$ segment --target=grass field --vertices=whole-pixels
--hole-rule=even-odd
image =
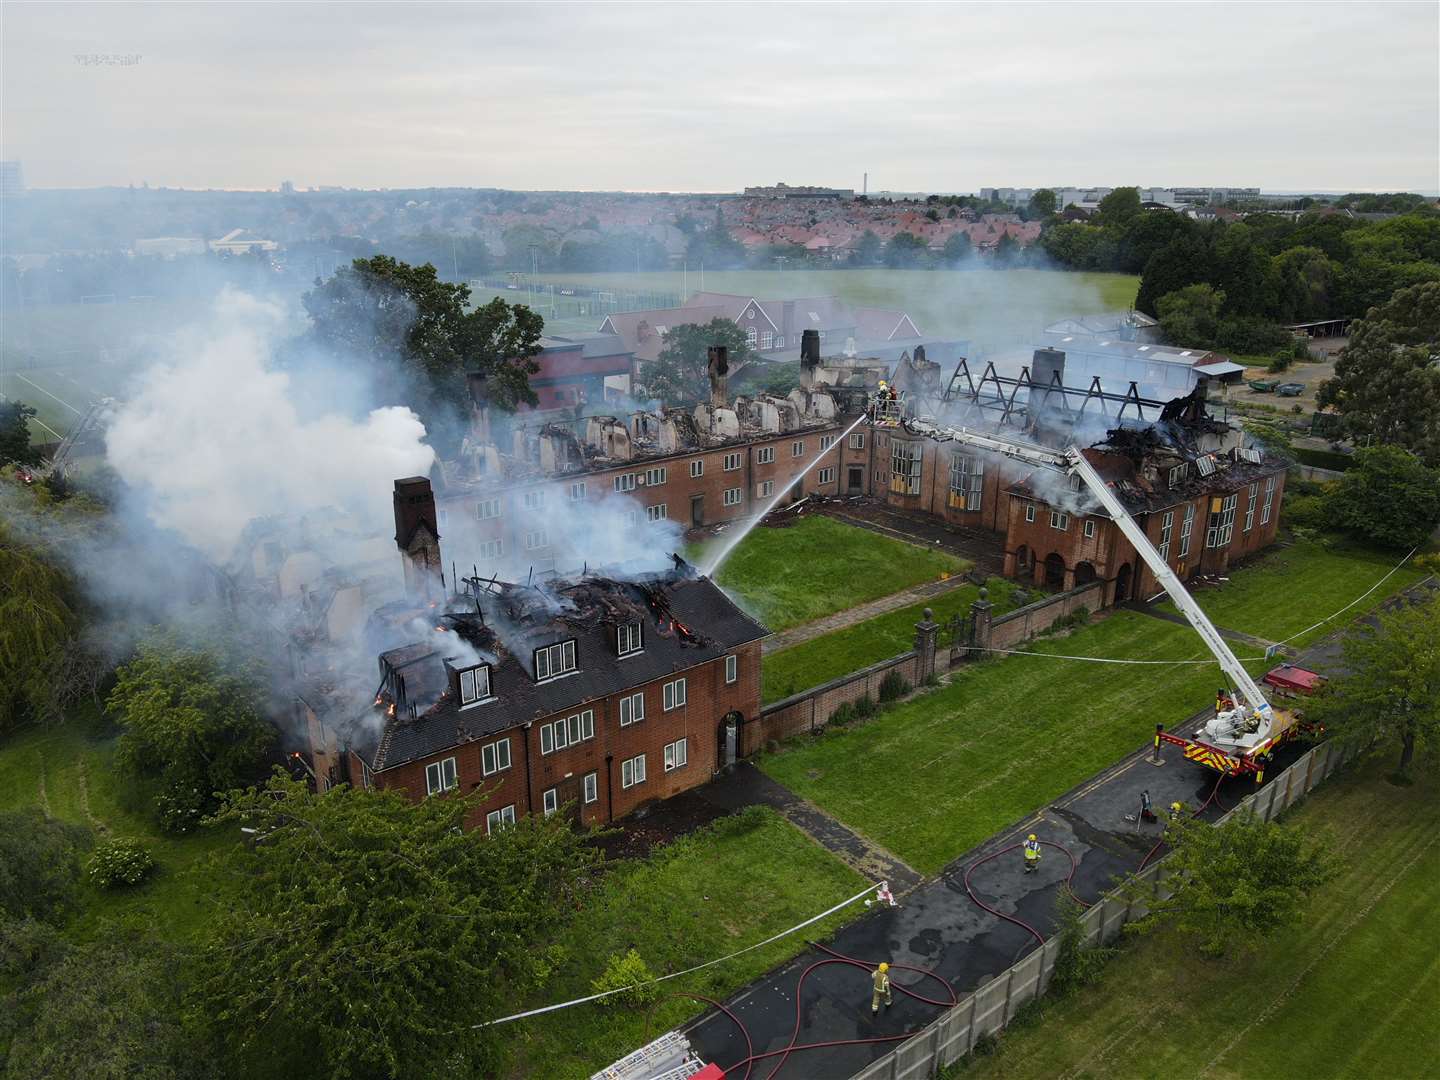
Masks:
[[[924,334],[964,337],[973,342],[1008,342],[1034,336],[1044,326],[1066,316],[1127,309],[1133,304],[1140,279],[1128,275],[1035,270],[938,271],[868,269],[860,270],[734,271],[705,273],[705,291],[743,294],[769,300],[834,294],[855,305],[900,309],[908,312]],[[626,290],[700,291],[700,274],[676,272],[540,275],[539,281]],[[597,329],[604,315],[594,321]]]
[[[966,572],[972,565],[947,553],[919,547],[819,515],[810,515],[784,527],[756,527],[720,566],[716,579],[771,631],[783,630],[938,577]],[[727,540],[723,532],[717,539],[689,548],[692,560],[702,562],[707,546]]]
[[[1283,640],[1336,613],[1382,580],[1399,563],[1404,553],[1389,552],[1336,540],[1301,540],[1288,547],[1272,548],[1251,565],[1235,571],[1224,585],[1197,590],[1194,597],[1215,624],[1275,641]],[[1330,633],[1427,575],[1409,563],[1398,570],[1371,594],[1336,620],[1301,636],[1291,643],[1299,648]],[[1164,610],[1175,611],[1167,602]]]
[[[1440,952],[1432,921],[1440,899],[1440,787],[1432,776],[1409,788],[1394,787],[1381,778],[1394,763],[1388,747],[1382,756],[1321,787],[1286,819],[1300,827],[1327,831],[1343,861],[1343,873],[1313,898],[1303,924],[1284,931],[1247,958],[1202,962],[1173,933],[1161,932],[1132,943],[1105,971],[1100,983],[1061,1001],[1049,1001],[1001,1037],[997,1053],[963,1063],[946,1076],[996,1080],[1202,1077],[1307,1080],[1432,1077],[1440,1070]]]
[[[807,739],[762,760],[763,770],[925,873],[933,873],[987,837],[1146,743],[1158,721],[1170,726],[1211,702],[1218,668],[1210,664],[1136,667],[1119,676],[1112,665],[1016,656],[959,669],[949,685],[911,699],[864,724]],[[1040,652],[1141,659],[1196,659],[1208,655],[1192,630],[1123,610],[1061,639],[1038,641],[1027,647]],[[895,777],[895,783],[873,784],[874,776]]]
[[[863,890],[866,881],[770,810],[757,808],[675,843],[648,860],[612,869],[597,897],[558,940],[570,956],[546,989],[544,1003],[588,995],[591,979],[601,973],[610,954],[634,947],[657,975],[680,970],[729,953],[790,927]],[[585,1077],[704,1009],[690,998],[660,1000],[649,1017],[644,1007],[585,1005],[530,1021],[513,1032],[512,1075],[537,1079]],[[864,910],[857,905],[795,935],[715,967],[668,983],[664,991],[685,990],[722,998],[804,948],[804,939],[826,934],[839,922]]]
[[[925,607],[931,607],[934,620],[943,625],[956,614],[967,614],[972,602],[978,598],[979,587],[967,584],[940,596],[896,610],[765,656],[762,679],[762,697],[766,704],[907,651],[914,646],[914,625],[922,619]],[[1017,583],[993,577],[988,580],[989,597],[997,616],[1017,607],[1012,598]]]

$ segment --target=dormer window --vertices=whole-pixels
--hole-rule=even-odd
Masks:
[[[1173,467],[1169,471],[1169,486],[1174,487],[1184,480],[1188,474],[1188,463],[1183,462]]]
[[[490,684],[490,665],[480,665],[459,672],[459,689],[461,706],[472,704],[488,699],[491,695]]]
[[[534,669],[537,682],[562,675],[576,670],[576,657],[575,642],[573,639],[538,649],[534,651]]]
[[[617,652],[621,658],[641,651],[643,647],[642,627],[639,621],[617,625]]]

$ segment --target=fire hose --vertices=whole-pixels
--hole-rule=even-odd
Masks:
[[[1221,773],[1218,778],[1214,787],[1205,801],[1198,809],[1191,814],[1191,819],[1198,818],[1213,802],[1218,804],[1218,794],[1220,786],[1227,774]],[[1165,843],[1163,834],[1145,856],[1136,872],[1143,871],[1150,860]]]
[[[970,864],[965,871],[963,881],[966,891],[970,897],[979,907],[1001,919],[1021,927],[1031,934],[1043,946],[1046,940],[1044,936],[1032,926],[1019,918],[1007,914],[986,903],[977,896],[970,882],[971,875],[980,866],[1003,855],[1022,847],[1023,843],[1016,843],[985,856]],[[1091,905],[1080,899],[1073,891],[1072,882],[1077,866],[1074,856],[1064,846],[1048,841],[1036,841],[1042,845],[1055,848],[1066,854],[1070,864],[1070,868],[1063,883],[1065,889],[1076,903],[1083,907],[1087,908]]]

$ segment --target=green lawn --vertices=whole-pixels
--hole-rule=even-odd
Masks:
[[[971,603],[978,598],[979,587],[967,584],[932,599],[902,608],[765,656],[762,677],[762,697],[766,704],[905,652],[914,647],[914,625],[922,619],[925,608],[931,607],[934,619],[943,625],[955,614],[968,614]],[[1004,578],[988,579],[989,598],[997,616],[1017,608],[1011,596],[1019,585]],[[1034,589],[1030,589],[1031,599],[1038,599]]]
[[[1032,335],[1050,323],[1067,316],[1127,309],[1133,305],[1140,279],[1129,275],[1036,270],[944,271],[868,269],[856,270],[736,271],[705,273],[704,290],[776,299],[835,294],[855,305],[907,310],[923,333],[963,336],[974,342],[1015,340]],[[541,275],[539,281],[627,290],[700,291],[700,275],[692,269],[687,276],[679,271],[644,273],[562,274]],[[604,317],[594,319],[597,328]]]
[[[1217,676],[1213,664],[1148,666],[1117,670],[1113,665],[1016,656],[959,669],[951,684],[903,703],[870,722],[799,741],[761,762],[765,771],[925,873],[933,873],[979,842],[1147,742],[1157,722],[1170,726],[1211,703]],[[1070,635],[1029,645],[1034,651],[1138,659],[1189,659],[1207,655],[1193,631],[1125,610]]]
[[[756,527],[727,558],[716,575],[719,584],[736,596],[747,610],[773,631],[784,630],[924,582],[965,572],[973,565],[950,554],[900,541],[820,515],[809,515],[784,528]],[[705,548],[728,539],[724,532],[717,539],[689,548],[692,561],[703,562]]]
[[[756,808],[670,845],[647,861],[620,865],[610,871],[597,895],[558,940],[570,956],[535,1005],[585,996],[611,954],[635,947],[657,976],[728,954],[796,924],[863,890],[866,881],[767,808]],[[690,998],[661,999],[649,1017],[644,1007],[583,1005],[526,1022],[512,1031],[511,1075],[538,1079],[587,1076],[704,1009]],[[684,990],[722,998],[803,949],[805,939],[823,936],[864,909],[858,904],[787,938],[710,969],[665,984],[665,992]]]
[[[1206,1077],[1299,1080],[1431,1077],[1440,1069],[1440,953],[1432,919],[1440,901],[1440,787],[1432,777],[1411,788],[1396,788],[1382,779],[1394,761],[1388,747],[1381,758],[1319,788],[1287,820],[1329,833],[1344,862],[1342,875],[1317,893],[1302,924],[1281,933],[1250,956],[1219,962],[1200,961],[1177,936],[1164,931],[1137,941],[1107,968],[1100,983],[1060,1002],[1047,1002],[1026,1022],[1001,1036],[998,1053],[960,1065],[951,1075],[986,1080]]]
[[[1302,540],[1289,547],[1273,548],[1255,562],[1234,572],[1222,586],[1197,590],[1193,595],[1216,625],[1248,633],[1273,641],[1280,641],[1325,619],[1361,596],[1395,567],[1405,553],[1384,551],[1336,540]],[[1427,575],[1409,563],[1386,580],[1377,590],[1339,618],[1300,637],[1291,645],[1303,646],[1336,630]],[[1174,610],[1167,602],[1165,610]]]
[[[80,939],[91,935],[105,918],[148,921],[171,939],[193,936],[209,918],[218,884],[204,865],[206,854],[238,840],[238,833],[203,830],[177,839],[159,833],[149,821],[122,808],[111,764],[113,742],[92,742],[73,725],[46,731],[28,731],[0,742],[0,811],[38,805],[57,818],[91,827],[98,836],[133,836],[143,840],[159,866],[154,875],[138,888],[102,892],[83,887],[83,910],[68,932]]]

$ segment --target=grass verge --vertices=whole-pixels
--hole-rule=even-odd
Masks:
[[[1054,1077],[1263,1077],[1269,1080],[1433,1076],[1440,1044],[1440,950],[1429,927],[1440,896],[1440,786],[1432,776],[1409,788],[1395,787],[1381,779],[1393,762],[1389,750],[1320,788],[1286,818],[1300,828],[1327,830],[1344,861],[1343,875],[1316,893],[1302,924],[1281,932],[1250,955],[1213,962],[1199,960],[1185,942],[1167,930],[1142,938],[1113,961],[1098,984],[1038,1008],[1029,1023],[1002,1034],[996,1054],[965,1063],[944,1075],[990,1080]]]

